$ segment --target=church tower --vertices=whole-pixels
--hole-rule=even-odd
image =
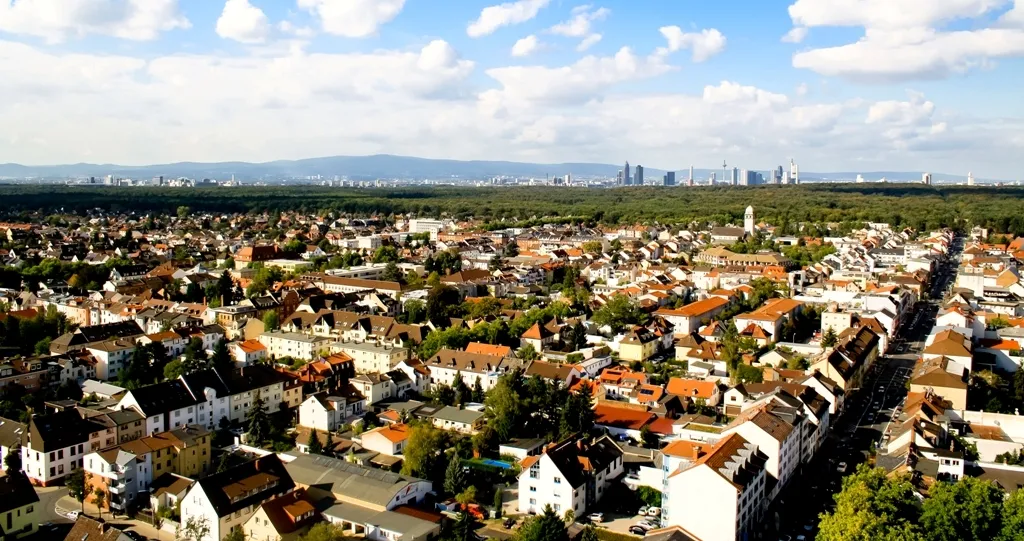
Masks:
[[[745,211],[744,220],[744,230],[747,235],[751,236],[755,236],[755,217],[754,210],[752,206],[748,206]]]

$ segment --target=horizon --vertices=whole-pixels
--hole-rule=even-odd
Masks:
[[[1024,71],[1024,7],[1019,0],[968,0],[915,9],[915,0],[869,0],[865,10],[841,10],[828,0],[789,0],[780,4],[743,0],[695,5],[664,1],[637,6],[623,0],[588,3],[545,0],[473,0],[440,6],[420,0],[362,0],[338,6],[322,0],[154,0],[145,2],[83,0],[76,10],[53,10],[54,0],[0,2],[0,57],[5,58],[0,98],[7,122],[0,126],[0,162],[25,165],[259,162],[302,159],[306,156],[360,156],[380,154],[440,159],[554,164],[620,162],[661,164],[660,170],[723,161],[752,171],[795,159],[805,171],[951,171],[959,175],[1011,179],[1020,173],[1014,159],[1024,147],[1024,105],[1014,93]]]

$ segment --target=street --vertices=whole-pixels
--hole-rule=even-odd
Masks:
[[[950,248],[949,257],[936,268],[927,300],[919,302],[904,323],[890,349],[891,354],[880,357],[870,370],[861,387],[849,393],[843,411],[837,419],[833,419],[830,435],[813,461],[805,465],[795,479],[785,488],[766,514],[765,530],[778,533],[780,539],[814,539],[819,515],[834,508],[833,496],[841,490],[842,476],[856,470],[857,465],[868,460],[872,449],[881,446],[883,436],[906,399],[909,377],[936,320],[942,299],[955,281],[963,240],[957,236]]]

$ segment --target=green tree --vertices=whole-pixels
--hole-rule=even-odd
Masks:
[[[461,493],[467,487],[467,481],[463,469],[462,461],[456,452],[452,452],[445,474],[444,487],[445,492],[451,495],[455,495]]]
[[[821,344],[822,348],[830,348],[835,347],[838,341],[838,336],[834,330],[830,325],[826,330],[821,340]]]
[[[475,541],[474,531],[477,527],[475,519],[467,512],[461,511],[452,525],[450,541]]]
[[[300,537],[300,541],[344,541],[348,538],[341,526],[326,522],[320,522],[311,527],[306,534]]]
[[[440,280],[440,274],[436,271],[431,271],[428,275],[426,282],[427,282],[427,285],[433,288],[439,287],[441,283]]]
[[[608,326],[615,333],[620,332],[628,326],[645,323],[648,317],[631,298],[624,295],[613,295],[604,306],[595,311],[592,317],[592,321],[599,326]]]
[[[409,324],[416,324],[424,322],[426,319],[426,305],[423,301],[417,300],[410,300],[405,303],[404,308],[405,322]]]
[[[93,491],[94,501],[99,511],[100,517],[102,517],[103,513],[103,509],[107,499],[107,495],[105,491],[99,488],[97,488]]]
[[[427,319],[439,327],[447,327],[449,324],[449,319],[453,317],[457,317],[461,315],[461,295],[458,290],[450,286],[439,286],[431,289],[428,294],[426,306],[427,315]]]
[[[212,367],[221,371],[224,373],[230,373],[234,368],[234,362],[228,350],[227,342],[223,337],[215,346],[211,360]]]
[[[174,380],[185,374],[185,367],[181,360],[175,359],[164,366],[163,373],[165,380]]]
[[[494,509],[495,514],[495,518],[501,518],[503,511],[503,491],[500,487],[496,487],[494,493],[492,505]]]
[[[540,354],[536,350],[532,344],[525,344],[516,351],[516,356],[520,359],[524,361],[531,361],[536,360],[540,358]]]
[[[485,406],[485,414],[489,420],[488,424],[497,434],[499,441],[505,442],[514,437],[518,428],[523,411],[522,401],[519,394],[515,389],[514,379],[519,377],[518,373],[502,375],[496,384],[487,395],[484,402]]]
[[[455,404],[461,407],[464,404],[471,400],[471,392],[470,388],[465,383],[461,375],[461,372],[457,372],[453,382],[452,387],[455,392]]]
[[[393,262],[388,262],[382,274],[381,279],[385,281],[400,282],[403,280],[403,276],[402,272],[398,267],[396,263],[392,261]]]
[[[400,256],[396,247],[392,245],[383,245],[376,250],[372,259],[372,263],[392,263],[400,260]]]
[[[990,482],[971,477],[965,477],[955,483],[939,482],[931,487],[928,498],[923,502],[920,524],[925,533],[925,539],[929,541],[985,541],[995,539],[1001,530],[1001,520],[1005,492]]]
[[[477,403],[483,403],[486,397],[485,393],[482,388],[481,379],[479,377],[475,379],[473,389],[472,387],[471,401]]]
[[[187,206],[178,206],[177,209],[177,216],[182,219],[186,218],[191,212],[191,209]]]
[[[455,499],[462,506],[463,510],[471,504],[476,503],[477,489],[473,486],[468,486],[460,493],[456,494]]]
[[[563,437],[577,433],[585,435],[590,431],[594,424],[594,416],[592,398],[592,386],[588,383],[583,383],[577,390],[567,395],[561,416],[560,431]]]
[[[601,254],[603,250],[603,246],[601,241],[594,240],[596,241],[588,241],[583,243],[581,247],[584,252],[591,254]]]
[[[1024,490],[1019,489],[1012,492],[1004,501],[1004,508],[1002,514],[1002,525],[1000,535],[996,538],[1000,541],[1024,541]]]
[[[50,352],[51,337],[45,337],[34,344],[34,351],[36,355],[48,355]]]
[[[202,541],[209,537],[211,532],[209,521],[206,517],[201,517],[193,516],[188,518],[184,524],[180,524],[177,529],[176,534],[177,539],[184,541]]]
[[[435,479],[438,471],[445,471],[443,452],[445,448],[445,435],[439,430],[430,425],[414,425],[409,429],[408,442],[405,449],[402,473],[426,479]]]
[[[660,446],[660,437],[652,431],[646,424],[641,429],[640,433],[642,446],[648,449],[658,449]]]
[[[821,514],[817,541],[917,541],[921,539],[921,533],[918,525],[921,512],[914,488],[906,476],[888,478],[885,471],[862,464],[857,468],[856,472],[843,478],[842,491],[834,496],[836,506],[834,512]]]
[[[11,475],[22,472],[21,446],[16,444],[10,448],[8,453],[4,458],[4,468],[7,475]]]
[[[85,482],[84,473],[84,469],[78,468],[65,476],[65,483],[70,496],[76,500],[79,501],[82,506],[82,512],[84,512],[84,502],[87,495],[86,492],[87,488]]]
[[[231,529],[224,538],[220,541],[248,541],[244,530],[240,527]]]
[[[278,330],[280,326],[279,317],[276,311],[272,310],[267,312],[264,316],[262,320],[263,321],[265,330],[269,332],[270,331]]]
[[[588,524],[584,529],[580,536],[579,541],[599,541],[600,539],[597,532],[597,528],[592,524]]]
[[[271,424],[266,405],[259,391],[257,390],[255,398],[247,414],[248,427],[247,434],[250,442],[258,446],[269,440],[271,431]]]
[[[308,454],[314,455],[318,455],[323,454],[324,449],[323,444],[320,439],[316,430],[311,429],[309,438],[307,443],[308,449]]]
[[[567,528],[561,517],[558,516],[549,505],[544,507],[543,514],[527,518],[522,525],[516,537],[516,541],[568,541],[569,537]]]

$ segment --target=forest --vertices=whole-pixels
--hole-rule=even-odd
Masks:
[[[1024,234],[1024,213],[1019,212],[1024,188],[984,186],[930,186],[911,184],[807,184],[801,185],[737,187],[624,187],[612,189],[591,189],[537,186],[527,187],[332,188],[309,186],[269,187],[206,187],[194,188],[39,185],[0,185],[0,194],[8,220],[22,212],[62,212],[82,214],[99,209],[105,212],[156,212],[172,214],[181,206],[199,212],[233,213],[297,211],[360,215],[390,215],[398,213],[425,217],[446,216],[484,220],[488,228],[531,225],[547,222],[588,222],[614,224],[645,222],[670,224],[741,223],[745,206],[754,204],[758,219],[774,224],[798,223],[885,222],[924,230],[949,226],[987,226],[999,233]]]

